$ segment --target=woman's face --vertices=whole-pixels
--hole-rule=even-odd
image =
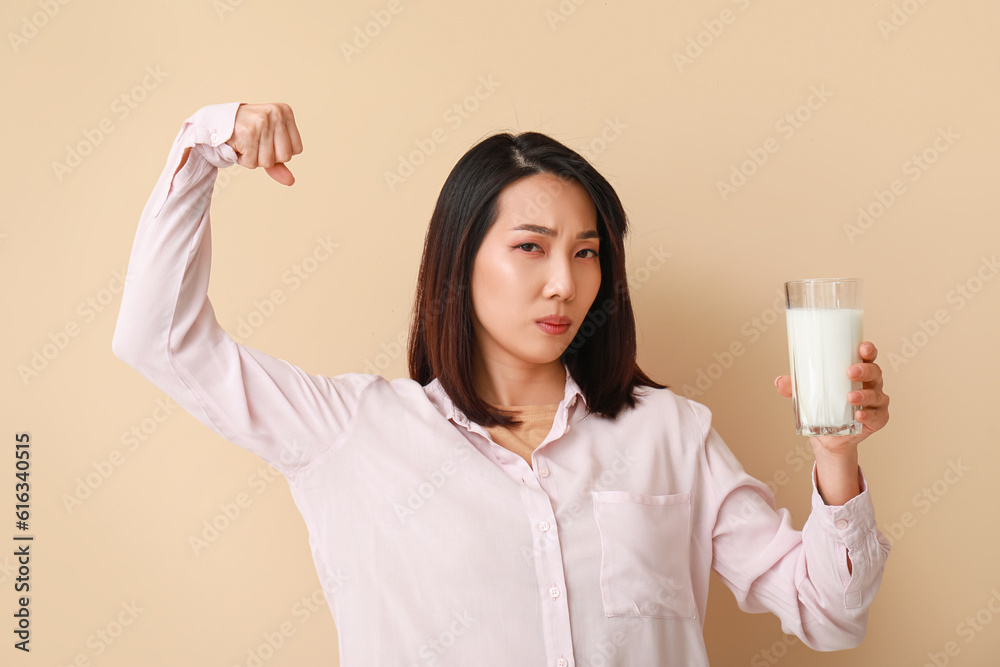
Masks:
[[[484,359],[507,366],[522,367],[526,364],[547,364],[556,361],[573,340],[598,292],[601,282],[596,208],[584,187],[576,181],[547,173],[540,173],[518,179],[500,192],[498,217],[487,233],[475,257],[471,284],[477,352]],[[561,316],[570,319],[569,326],[546,330],[537,321],[550,316]]]

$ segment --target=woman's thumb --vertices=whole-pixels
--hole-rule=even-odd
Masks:
[[[280,183],[287,186],[293,185],[295,181],[294,177],[286,165],[282,163],[278,163],[271,167],[265,167],[265,171],[271,178]]]

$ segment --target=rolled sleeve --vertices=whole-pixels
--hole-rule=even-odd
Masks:
[[[803,529],[804,539],[808,544],[812,541],[806,539],[806,533],[815,533],[816,548],[817,554],[837,554],[836,559],[831,565],[836,569],[844,586],[844,604],[847,609],[855,609],[868,606],[877,590],[883,567],[891,547],[886,537],[878,530],[873,505],[864,473],[859,466],[859,480],[861,492],[841,506],[827,505],[819,493],[816,466],[814,462],[812,473],[811,517]],[[850,572],[842,555],[845,549],[851,561]]]
[[[170,193],[188,180],[190,170],[193,166],[186,162],[180,173],[174,174],[186,148],[191,148],[198,151],[213,167],[224,168],[236,163],[238,157],[234,149],[225,142],[233,135],[236,113],[241,102],[230,102],[204,106],[186,119],[176,137],[168,158],[164,173],[171,175],[169,179],[161,179],[152,196],[151,213],[153,218],[157,218]]]

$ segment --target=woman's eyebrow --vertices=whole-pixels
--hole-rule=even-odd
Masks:
[[[549,236],[556,236],[556,232],[549,228],[543,226],[531,224],[522,224],[510,229],[510,231],[527,231]],[[588,230],[578,234],[577,239],[599,238],[598,230]]]

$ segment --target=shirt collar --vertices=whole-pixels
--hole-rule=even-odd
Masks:
[[[436,377],[424,387],[425,393],[441,414],[461,425],[468,426],[470,421],[463,412],[457,408],[440,383],[439,379]],[[586,405],[586,400],[579,386],[572,376],[567,365],[563,362],[566,375],[564,395],[559,407],[565,405],[568,410],[579,400],[581,404]]]

